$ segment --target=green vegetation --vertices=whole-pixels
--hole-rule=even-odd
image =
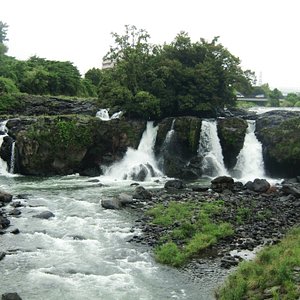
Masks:
[[[55,116],[56,117],[48,117],[46,118],[42,117],[38,118],[37,122],[31,125],[28,131],[30,138],[35,140],[41,144],[46,142],[51,143],[53,151],[57,151],[57,146],[66,150],[72,148],[72,150],[79,149],[88,145],[91,144],[93,139],[92,134],[92,125],[88,126],[83,117],[75,116],[68,117],[60,116],[59,117]]]
[[[177,267],[183,265],[188,259],[201,253],[201,251],[216,243],[219,239],[233,234],[233,230],[231,225],[227,223],[215,223],[212,216],[222,213],[224,206],[223,200],[209,203],[180,202],[172,201],[166,206],[159,204],[147,212],[153,218],[151,223],[162,226],[168,229],[168,234],[161,237],[161,244],[155,250],[155,256],[158,262]]]
[[[288,300],[299,299],[300,295],[300,228],[298,227],[290,232],[279,244],[265,248],[258,255],[254,261],[241,263],[235,273],[231,275],[223,287],[218,292],[217,298],[222,300],[243,299],[284,299]]]

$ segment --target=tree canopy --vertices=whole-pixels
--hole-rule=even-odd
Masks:
[[[144,30],[139,30],[134,26],[126,26],[124,35],[112,34],[115,44],[104,58],[111,60],[114,64],[113,68],[104,72],[99,86],[98,95],[106,106],[111,106],[125,109],[130,116],[146,118],[155,118],[188,114],[193,115],[201,115],[227,105],[234,105],[236,99],[234,89],[239,86],[250,87],[253,75],[250,71],[244,72],[239,65],[241,61],[219,43],[217,37],[210,42],[201,39],[197,42],[193,43],[186,32],[181,32],[177,35],[172,43],[161,46],[157,45],[152,45],[148,42],[149,34]]]

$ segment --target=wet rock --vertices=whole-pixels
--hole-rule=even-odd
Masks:
[[[300,185],[284,184],[281,189],[281,190],[284,194],[291,195],[292,195],[297,198],[300,198]]]
[[[197,186],[193,186],[191,187],[193,191],[198,192],[205,192],[209,190],[209,186],[203,186],[199,185]]]
[[[134,201],[132,196],[125,193],[121,193],[118,197],[118,198],[122,205],[132,204]]]
[[[0,229],[6,229],[8,226],[9,228],[10,222],[6,217],[2,216],[0,216]]]
[[[21,211],[18,209],[16,208],[12,210],[9,212],[9,215],[17,216],[21,214]]]
[[[38,214],[33,216],[33,217],[43,219],[48,219],[56,216],[50,211],[45,211],[43,212],[42,212]]]
[[[182,182],[184,181],[178,180],[174,179],[176,180],[170,180],[165,183],[164,188],[167,189],[182,189],[186,187],[184,183]]]
[[[234,179],[228,176],[219,176],[211,181],[211,189],[214,191],[218,192],[222,192],[225,190],[233,190],[234,184]]]
[[[253,182],[253,191],[260,193],[263,193],[268,191],[270,187],[270,185],[268,181],[264,179],[255,179]]]
[[[133,194],[133,198],[135,199],[148,200],[152,198],[152,193],[147,190],[143,187],[141,186],[137,186]]]
[[[17,228],[15,228],[15,229],[10,232],[10,233],[15,234],[19,234],[20,232],[21,231]]]
[[[22,298],[16,293],[4,293],[6,294],[2,294],[2,300],[22,300]]]
[[[13,197],[12,195],[6,192],[2,191],[0,191],[0,202],[4,203],[8,203],[12,201],[12,197]]]
[[[122,205],[121,206],[121,201],[119,199],[115,199],[115,198],[113,199],[103,199],[101,202],[101,206],[106,209],[120,209]]]
[[[6,255],[6,253],[4,252],[0,252],[0,260],[1,262],[2,258],[3,260]]]

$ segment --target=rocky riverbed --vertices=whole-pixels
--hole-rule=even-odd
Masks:
[[[159,203],[161,203],[166,207],[171,201],[186,202],[214,202],[220,200],[224,201],[224,209],[221,213],[214,216],[216,222],[227,222],[232,224],[234,231],[233,235],[227,237],[219,240],[216,244],[210,247],[195,257],[196,261],[204,256],[221,259],[221,266],[227,268],[236,265],[242,259],[240,253],[250,253],[261,246],[277,243],[281,239],[288,229],[298,224],[300,219],[300,183],[295,179],[277,186],[271,186],[265,179],[257,179],[244,185],[239,182],[234,182],[232,178],[228,177],[221,177],[214,180],[211,186],[199,186],[195,185],[187,186],[183,185],[180,181],[174,181],[166,185],[166,188],[149,192],[138,186],[138,191],[140,199],[129,205],[138,215],[133,231],[137,228],[141,230],[142,234],[134,236],[130,242],[146,244],[152,247],[156,247],[161,243],[160,238],[177,226],[176,222],[169,226],[162,226],[152,223],[152,217],[146,214],[147,211]],[[175,240],[174,243],[181,243]]]

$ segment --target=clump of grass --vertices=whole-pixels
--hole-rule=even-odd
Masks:
[[[277,245],[270,246],[262,250],[254,261],[241,263],[235,273],[230,276],[225,284],[217,293],[217,298],[222,300],[237,299],[263,299],[265,295],[266,290],[269,290],[273,299],[283,299],[290,300],[299,299],[300,293],[299,282],[295,279],[300,277],[299,271],[295,271],[300,267],[300,226],[298,228],[291,230],[289,234]]]
[[[233,234],[233,230],[231,224],[227,223],[218,223],[213,221],[213,216],[221,213],[224,208],[224,201],[217,201],[209,203],[179,202],[171,201],[167,206],[159,204],[147,212],[152,218],[152,223],[168,228],[168,234],[161,238],[162,244],[155,249],[155,257],[158,262],[177,267],[182,265],[190,258],[198,254],[206,248],[216,243],[219,239]]]

